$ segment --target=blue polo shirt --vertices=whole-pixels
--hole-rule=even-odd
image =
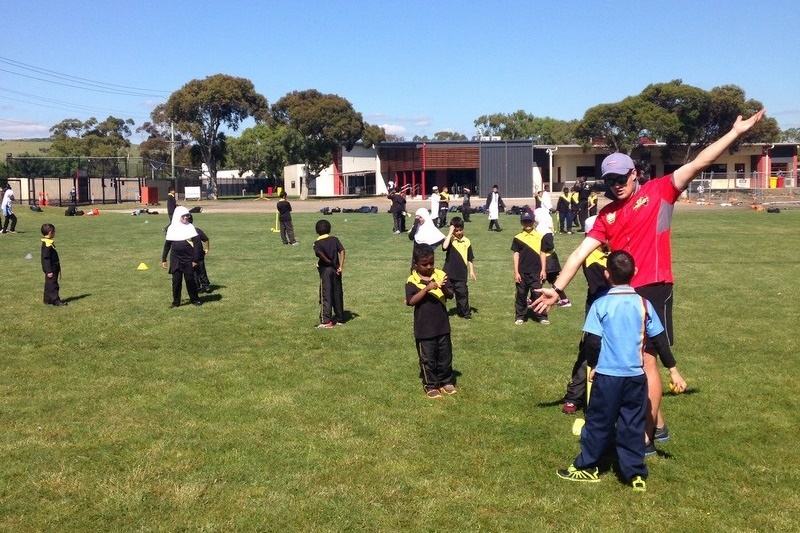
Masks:
[[[610,376],[625,377],[643,375],[643,354],[647,338],[659,335],[664,329],[650,302],[638,295],[630,285],[612,287],[607,294],[594,302],[587,315],[583,331],[602,337],[601,348],[596,369],[598,373]]]

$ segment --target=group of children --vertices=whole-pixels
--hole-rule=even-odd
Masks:
[[[558,470],[557,475],[566,480],[592,482],[600,481],[598,465],[611,448],[615,448],[621,476],[636,491],[645,491],[648,470],[643,458],[655,451],[645,438],[648,403],[647,380],[643,368],[644,344],[649,342],[670,372],[673,383],[686,384],[677,369],[663,325],[649,301],[637,294],[630,284],[636,269],[632,255],[622,249],[609,254],[605,250],[599,250],[587,258],[583,268],[588,285],[583,333],[563,409],[569,415],[584,407],[586,421],[581,434],[581,452],[568,468]],[[466,280],[475,278],[471,243],[464,235],[464,222],[456,216],[451,222],[450,231],[440,244],[447,254],[443,271],[434,267],[435,242],[417,242],[414,248],[411,274],[406,281],[406,305],[414,307],[414,334],[423,388],[428,399],[457,393],[452,365],[453,351],[446,301],[455,297],[457,314],[464,318],[471,318]],[[553,245],[552,220],[549,210],[541,209],[536,229],[537,216],[526,208],[520,216],[521,230],[512,241],[513,262],[516,287],[515,324],[523,324],[529,312],[540,324],[549,324],[547,315],[534,311],[532,303],[544,281],[554,282],[560,269]],[[564,292],[557,289],[562,307],[571,305]],[[424,225],[431,217],[418,212],[417,224]],[[587,381],[593,385],[591,401],[587,403]],[[584,221],[584,229],[594,222],[593,217]],[[554,256],[553,266],[548,270],[548,259]]]
[[[647,467],[645,463],[645,423],[647,403],[647,381],[642,368],[643,343],[649,339],[667,368],[677,371],[664,328],[649,302],[637,294],[629,285],[635,271],[633,257],[623,250],[607,255],[600,251],[587,259],[584,270],[588,285],[584,331],[563,410],[571,414],[583,405],[587,379],[592,385],[592,396],[586,407],[586,420],[581,439],[581,452],[568,468],[557,471],[558,476],[568,480],[599,482],[597,463],[614,442],[621,474],[636,490],[646,490]],[[468,320],[472,317],[467,282],[476,280],[472,243],[464,234],[464,221],[458,216],[451,220],[448,234],[442,240],[425,225],[435,226],[429,213],[423,208],[418,211],[411,239],[421,232],[425,239],[416,238],[412,258],[412,269],[405,286],[405,304],[414,307],[413,327],[423,389],[429,399],[458,393],[452,364],[453,352],[447,300],[455,298],[457,315]],[[540,324],[549,324],[547,314],[536,313],[530,305],[543,281],[555,279],[548,267],[548,258],[555,255],[550,212],[545,209],[537,213],[526,208],[520,216],[521,230],[513,239],[511,247],[516,288],[515,306],[516,324],[523,324],[529,312]],[[199,306],[197,272],[207,251],[208,237],[192,225],[192,216],[186,207],[176,206],[167,233],[162,256],[162,266],[167,269],[167,255],[171,253],[169,270],[172,275],[173,308],[180,305],[181,285],[184,280],[192,304]],[[320,312],[318,328],[329,329],[344,323],[342,276],[346,252],[340,240],[331,234],[331,223],[323,218],[316,223],[315,229],[318,236],[313,245],[320,282],[319,294]],[[66,306],[59,296],[60,259],[54,245],[55,226],[44,223],[41,254],[42,268],[45,275],[44,304]],[[435,248],[439,246],[446,252],[443,270],[435,268]],[[570,304],[565,294],[561,301]]]
[[[453,380],[449,316],[444,302],[455,297],[457,316],[471,320],[472,314],[469,298],[468,281],[477,279],[474,267],[474,254],[470,240],[464,234],[464,221],[458,216],[451,220],[449,233],[441,239],[430,214],[422,207],[416,214],[416,222],[408,237],[415,240],[411,273],[406,282],[406,304],[414,307],[414,330],[423,387],[427,396],[433,398],[457,392]],[[547,315],[535,313],[529,306],[537,291],[548,278],[547,266],[551,257],[558,263],[554,250],[552,230],[543,234],[534,229],[535,218],[533,210],[525,209],[519,218],[523,229],[513,238],[511,247],[516,288],[515,305],[515,324],[522,325],[529,313],[541,324],[550,324]],[[446,255],[443,270],[434,268],[434,251],[440,244]],[[550,223],[542,220],[539,227],[552,229],[552,221],[549,211],[545,210]],[[560,267],[555,267],[549,278],[558,274]],[[565,298],[565,306],[570,302]]]

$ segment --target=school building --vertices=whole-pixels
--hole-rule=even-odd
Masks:
[[[540,189],[560,191],[582,177],[590,181],[600,178],[600,163],[610,151],[600,148],[593,148],[587,151],[579,145],[538,145],[530,140],[481,140],[449,142],[386,142],[375,148],[368,149],[358,145],[350,151],[340,150],[334,163],[314,178],[307,178],[302,164],[285,167],[284,182],[288,195],[299,195],[301,183],[306,182],[308,195],[321,197],[385,195],[390,185],[410,188],[413,196],[426,197],[435,185],[459,194],[464,187],[469,187],[474,194],[485,195],[497,184],[503,196],[510,198],[532,197]],[[798,145],[794,143],[777,144],[750,144],[741,146],[735,153],[726,153],[695,182],[709,190],[744,190],[797,187]],[[651,176],[660,176],[674,171],[682,163],[662,160],[662,145],[654,142],[643,147],[649,157],[649,168],[645,170]]]

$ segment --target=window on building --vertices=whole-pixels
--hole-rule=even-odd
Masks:
[[[590,180],[595,178],[595,166],[577,166],[576,169],[576,177],[584,177]]]

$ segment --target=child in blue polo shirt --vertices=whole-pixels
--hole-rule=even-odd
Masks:
[[[592,395],[586,410],[585,423],[581,438],[581,452],[567,469],[557,470],[558,476],[569,481],[599,482],[597,465],[614,438],[621,475],[636,491],[645,491],[648,471],[645,461],[645,422],[648,398],[647,379],[643,369],[644,342],[650,338],[664,366],[669,367],[672,383],[682,391],[686,385],[676,366],[664,328],[649,301],[637,294],[630,284],[636,269],[633,258],[627,251],[619,250],[609,254],[607,261],[607,275],[612,285],[607,294],[594,302],[587,315],[584,327],[584,348],[588,365],[593,368],[589,378],[592,383]]]

